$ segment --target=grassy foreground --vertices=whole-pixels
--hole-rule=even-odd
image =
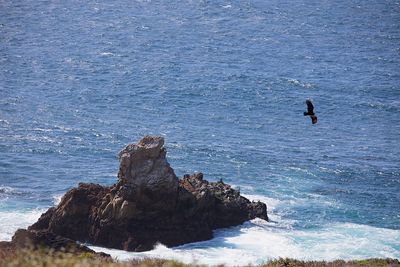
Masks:
[[[176,261],[155,259],[134,260],[127,262],[116,262],[108,258],[102,258],[88,253],[76,254],[46,251],[30,251],[27,250],[10,253],[5,253],[0,251],[0,267],[85,267],[169,267],[204,267],[201,265],[188,265]],[[278,259],[259,266],[260,267],[315,267],[319,266],[334,267],[344,266],[349,267],[358,266],[356,267],[369,266],[390,266],[394,267],[400,266],[400,262],[398,260],[390,259],[374,259],[355,261],[344,261],[340,260],[331,262],[318,261],[310,261],[306,262],[302,261],[287,259]]]

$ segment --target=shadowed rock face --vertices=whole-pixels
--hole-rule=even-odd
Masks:
[[[203,179],[203,174],[185,175],[180,181],[166,160],[166,151],[164,147],[164,138],[158,137],[146,136],[136,144],[131,144],[125,147],[119,154],[120,165],[118,175],[118,182],[109,188],[93,184],[80,184],[66,193],[57,207],[51,208],[34,224],[28,228],[28,231],[39,233],[43,236],[48,232],[55,235],[96,245],[133,251],[151,250],[158,241],[168,246],[174,246],[190,242],[206,240],[212,238],[212,230],[217,228],[233,226],[240,224],[247,220],[257,217],[267,220],[266,204],[259,202],[251,202],[242,196],[228,185],[221,182],[209,182]]]

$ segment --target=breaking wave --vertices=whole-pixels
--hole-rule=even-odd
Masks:
[[[271,222],[267,222],[260,219],[256,219],[239,226],[214,231],[214,238],[208,241],[198,242],[172,248],[159,244],[151,251],[143,252],[129,252],[92,246],[94,250],[107,253],[116,259],[123,261],[135,258],[142,258],[146,257],[178,260],[187,263],[194,263],[210,265],[224,264],[230,266],[242,266],[250,264],[254,265],[263,263],[269,260],[284,257],[306,260],[364,259],[376,257],[387,258],[400,258],[400,230],[394,230],[350,223],[334,223],[313,229],[293,229],[294,221],[283,219],[280,215],[275,213],[275,207],[281,205],[282,201],[262,196],[248,195],[246,197],[267,203]]]

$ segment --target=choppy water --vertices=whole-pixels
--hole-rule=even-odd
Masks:
[[[274,257],[291,257],[310,259],[400,257],[400,3],[395,1],[226,1],[16,1],[2,0],[0,7],[0,240],[9,240],[16,228],[30,225],[67,190],[79,182],[114,183],[118,164],[116,154],[125,144],[136,141],[146,133],[165,136],[169,162],[179,176],[201,170],[209,180],[223,179],[254,199],[266,200],[273,222],[267,223],[256,220],[239,227],[217,231],[214,240],[170,249],[160,246],[154,251],[142,254],[111,252],[120,258],[139,257],[149,254],[211,264],[224,262],[230,264],[258,263]],[[315,126],[303,114],[306,98],[312,98],[319,121]]]

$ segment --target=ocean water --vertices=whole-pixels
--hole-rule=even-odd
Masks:
[[[400,5],[397,1],[348,0],[328,1],[189,1],[118,0],[114,1],[2,0],[0,4],[0,240],[10,240],[15,229],[29,226],[49,207],[55,205],[66,191],[83,181],[109,185],[115,183],[118,166],[117,154],[123,147],[147,134],[165,136],[168,160],[178,176],[201,171],[210,182],[221,179],[233,185],[251,199],[266,201],[272,222],[257,219],[237,227],[217,230],[212,240],[171,248],[159,245],[152,251],[141,253],[126,252],[95,247],[122,260],[136,257],[155,256],[197,263],[238,265],[255,264],[277,257],[289,257],[301,259],[360,259],[374,257],[400,258]],[[314,125],[304,115],[306,99],[312,99],[319,122]]]

